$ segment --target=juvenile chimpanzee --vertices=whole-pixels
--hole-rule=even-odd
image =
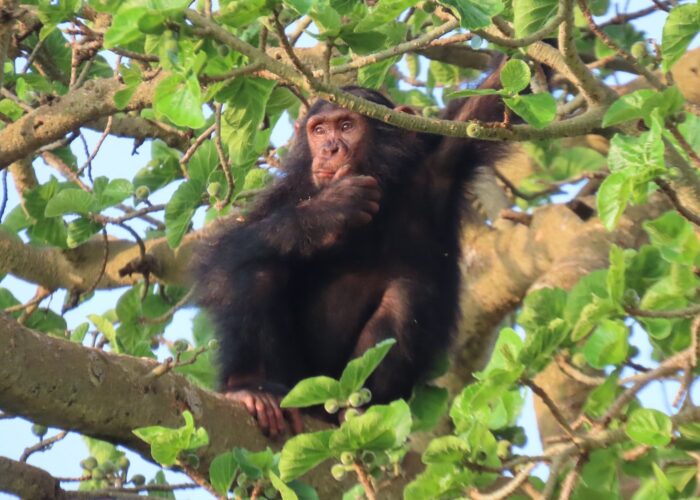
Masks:
[[[319,100],[298,125],[295,141],[283,165],[284,176],[276,180],[242,222],[228,221],[217,235],[203,244],[202,259],[196,269],[200,302],[213,316],[221,341],[220,357],[222,389],[233,399],[243,403],[265,431],[275,435],[285,430],[285,417],[279,407],[279,398],[302,378],[322,374],[338,377],[348,361],[385,338],[395,338],[398,342],[368,382],[374,402],[386,402],[399,397],[408,397],[414,384],[445,350],[458,316],[460,214],[465,185],[477,165],[484,164],[486,148],[476,141],[421,135],[382,123]],[[445,116],[450,119],[500,120],[503,110],[494,96],[476,98],[448,109]],[[398,107],[376,91],[347,86],[346,91],[389,108],[411,112],[408,108]],[[301,431],[299,412],[288,412],[294,431]]]

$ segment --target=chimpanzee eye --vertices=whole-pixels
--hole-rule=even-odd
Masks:
[[[313,134],[316,135],[322,135],[324,132],[324,128],[320,125],[318,125],[313,128]]]
[[[341,126],[341,130],[343,131],[347,131],[353,128],[353,124],[350,120],[342,122]]]

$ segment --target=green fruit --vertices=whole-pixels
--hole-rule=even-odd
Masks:
[[[346,410],[345,415],[345,421],[349,421],[359,416],[359,412],[355,409],[351,408]]]
[[[221,191],[221,184],[218,182],[211,182],[207,187],[207,192],[210,196],[215,198],[218,197]]]
[[[174,344],[174,350],[177,352],[183,352],[187,351],[189,347],[189,343],[187,340],[183,339],[178,339]]]
[[[248,493],[247,489],[241,486],[239,486],[234,489],[234,494],[236,498],[246,498],[248,497]]]
[[[374,463],[376,459],[376,454],[371,451],[364,451],[361,456],[362,462],[366,464],[370,464]]]
[[[336,464],[332,466],[331,471],[333,478],[339,481],[343,479],[345,475],[346,471],[346,467],[340,464]]]
[[[115,464],[111,461],[107,460],[101,464],[99,468],[107,475],[115,473],[117,469]]]
[[[277,491],[274,487],[270,486],[269,486],[265,488],[263,493],[265,497],[269,499],[273,499],[277,497],[278,496],[278,492]]]
[[[126,456],[123,456],[118,459],[116,466],[121,470],[126,470],[128,469],[130,465],[130,461],[129,460]]]
[[[134,194],[136,200],[143,200],[147,199],[150,195],[150,190],[147,186],[143,185],[137,187]]]
[[[243,487],[247,485],[248,481],[248,477],[245,473],[241,473],[236,477],[236,482],[239,486]]]
[[[636,308],[640,302],[640,298],[636,290],[632,289],[626,289],[623,294],[623,303],[625,307],[629,307]]]
[[[46,434],[48,430],[46,426],[39,424],[33,424],[31,428],[31,431],[33,434],[41,439]]]
[[[482,47],[483,40],[480,36],[476,35],[474,35],[469,42],[472,49],[476,50]]]
[[[633,56],[638,59],[644,59],[648,54],[646,43],[642,41],[639,41],[634,43],[631,47],[630,51]]]
[[[371,401],[372,395],[371,391],[367,388],[362,388],[359,392],[362,398],[363,402],[363,404],[367,404]]]
[[[522,427],[517,427],[511,439],[513,445],[520,447],[524,446],[527,442],[527,437]]]
[[[422,8],[426,13],[430,13],[434,12],[436,8],[436,4],[431,1],[427,1],[423,4]]]
[[[220,345],[218,340],[216,339],[211,339],[207,344],[208,349],[213,351],[218,350]]]
[[[133,475],[130,482],[136,486],[141,486],[146,483],[145,482],[145,477],[141,474],[135,474],[137,475]]]
[[[93,470],[91,474],[92,479],[97,480],[101,480],[105,478],[106,476],[105,472],[102,469],[98,468],[94,470]]]
[[[354,407],[358,407],[362,406],[363,402],[362,395],[358,392],[353,392],[348,398],[348,402],[350,406]]]
[[[218,55],[222,57],[226,57],[230,52],[230,50],[228,46],[221,44],[220,44],[216,46],[216,48]]]
[[[80,466],[84,469],[88,471],[91,471],[95,469],[98,465],[98,463],[95,457],[90,456],[80,462]]]
[[[355,459],[354,453],[347,451],[344,452],[342,452],[340,456],[340,460],[343,465],[350,465],[354,463]]]
[[[340,407],[339,402],[335,399],[328,399],[324,404],[324,408],[327,413],[332,414],[336,413],[339,409]]]

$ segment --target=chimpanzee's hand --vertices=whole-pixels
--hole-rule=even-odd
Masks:
[[[243,404],[251,415],[256,418],[259,427],[264,434],[273,438],[281,435],[288,431],[288,422],[293,434],[298,434],[303,432],[303,424],[301,419],[301,415],[298,409],[284,409],[280,408],[281,396],[266,392],[247,389],[240,389],[238,390],[231,390],[223,394],[226,398]]]
[[[321,218],[320,222],[329,233],[339,233],[347,227],[356,227],[369,223],[380,208],[379,201],[381,197],[381,191],[376,177],[363,176],[346,176],[334,181],[326,186],[313,198],[307,202]]]

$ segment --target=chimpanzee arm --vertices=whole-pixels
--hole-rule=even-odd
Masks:
[[[456,319],[456,306],[450,303],[450,297],[456,298],[456,294],[444,293],[431,278],[415,279],[401,278],[391,282],[386,290],[378,307],[363,329],[355,348],[354,356],[358,356],[377,343],[388,338],[395,338],[397,342],[367,382],[368,387],[373,394],[372,403],[386,403],[398,398],[408,398],[419,377],[426,374],[435,363],[439,354],[445,352],[451,330]]]

